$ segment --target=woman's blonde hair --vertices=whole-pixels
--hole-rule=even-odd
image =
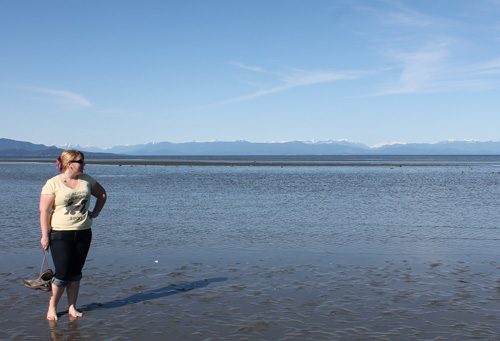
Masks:
[[[79,155],[84,160],[84,156],[83,152],[77,150],[71,149],[63,151],[61,155],[61,156],[57,158],[57,160],[56,164],[59,171],[60,172],[64,172],[67,168],[67,164],[72,161],[76,159]]]

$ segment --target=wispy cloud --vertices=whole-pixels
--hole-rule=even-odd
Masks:
[[[253,71],[260,72],[266,72],[263,68],[256,66],[251,66],[245,65],[241,63],[237,62],[231,62],[229,63],[240,68]]]
[[[440,43],[427,46],[415,51],[409,52],[393,52],[391,56],[396,62],[395,70],[400,70],[398,79],[390,85],[385,84],[384,89],[373,95],[411,94],[426,93],[438,93],[454,91],[480,91],[498,86],[498,75],[500,75],[500,58],[473,64],[463,63],[458,60],[454,60],[452,51],[448,43]]]
[[[496,75],[500,74],[500,59],[496,59],[492,60],[477,64],[473,65],[470,70],[471,74],[482,75]]]
[[[71,92],[63,90],[52,89],[44,88],[26,88],[29,90],[34,92],[48,95],[48,97],[43,98],[39,100],[55,102],[60,104],[78,106],[76,107],[88,107],[93,106],[91,102],[81,95]]]
[[[390,12],[385,14],[388,23],[399,25],[420,27],[429,26],[433,25],[435,23],[429,17],[421,15],[415,12]]]
[[[442,21],[442,18],[438,19],[415,10],[409,7],[400,1],[383,0],[368,2],[372,5],[359,5],[354,2],[350,3],[349,8],[346,12],[353,14],[357,13],[363,16],[363,20],[374,23],[375,24],[390,25],[402,27],[424,28],[433,26],[438,24],[440,25]]]
[[[432,17],[414,10],[406,6],[399,2],[388,2],[389,5],[395,9],[380,11],[378,13],[383,22],[387,24],[410,27],[429,27],[434,25],[439,21]]]
[[[366,22],[370,24],[356,26],[355,32],[362,39],[366,40],[366,45],[378,51],[380,56],[385,57],[381,62],[386,63],[386,69],[391,71],[384,75],[386,82],[375,84],[379,89],[367,96],[380,95],[418,93],[437,91],[442,91],[451,84],[450,79],[456,78],[452,71],[452,64],[455,60],[456,48],[460,49],[459,39],[450,34],[453,30],[454,23],[446,19],[435,17],[421,12],[410,7],[405,3],[395,0],[378,0],[375,5],[358,6],[355,1],[351,8],[358,21]],[[392,77],[391,81],[386,77]],[[380,34],[381,29],[384,34]]]
[[[427,92],[434,83],[443,76],[444,70],[446,69],[445,62],[449,52],[447,43],[440,43],[427,46],[415,51],[407,52],[399,52],[391,51],[389,57],[396,61],[397,69],[401,70],[398,81],[380,92],[380,94],[414,93]]]
[[[252,93],[227,100],[213,104],[215,106],[246,101],[288,90],[294,88],[316,84],[347,80],[358,79],[373,74],[373,72],[365,71],[327,71],[292,69],[287,69],[286,72],[272,71],[265,70],[264,68],[252,66],[252,67],[246,65],[242,63],[231,62],[231,64],[241,68],[247,70],[263,73],[274,76],[276,81],[281,84],[276,86],[258,90]]]
[[[455,91],[478,91],[498,86],[497,81],[494,77],[500,73],[500,59],[493,59],[489,61],[470,63],[470,61],[478,57],[474,55],[474,41],[470,41],[467,36],[462,34],[464,27],[469,27],[470,23],[459,22],[459,16],[452,18],[436,17],[422,13],[409,7],[406,3],[390,0],[382,0],[378,2],[385,4],[385,8],[371,7],[356,8],[360,14],[367,15],[365,19],[376,26],[393,26],[394,30],[388,31],[383,37],[375,36],[366,31],[363,37],[376,47],[391,65],[392,72],[387,74],[392,80],[385,83],[378,83],[379,89],[370,95],[416,94],[423,93],[435,93]]]
[[[478,91],[497,86],[496,75],[500,74],[500,59],[495,59],[474,65],[467,62],[471,60],[468,47],[475,45],[462,34],[463,24],[456,18],[438,17],[426,14],[408,6],[407,3],[395,0],[381,0],[377,2],[383,6],[361,6],[355,2],[348,9],[342,8],[343,13],[347,13],[351,16],[362,15],[355,20],[370,23],[356,26],[353,30],[360,39],[366,40],[366,45],[379,52],[385,58],[380,61],[379,69],[371,71],[345,71],[287,69],[270,70],[262,67],[233,61],[232,65],[246,71],[253,72],[252,83],[255,87],[256,80],[262,80],[261,86],[256,86],[256,91],[210,105],[216,106],[247,101],[296,88],[317,84],[367,78],[369,76],[377,74],[385,78],[386,82],[374,83],[374,87],[379,89],[371,93],[353,95],[359,97],[404,94],[434,93],[454,91]],[[375,27],[384,27],[383,35]],[[264,81],[268,82],[266,86],[262,85]]]

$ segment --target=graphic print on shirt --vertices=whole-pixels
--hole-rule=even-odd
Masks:
[[[73,202],[68,202],[68,204],[66,207],[66,211],[65,215],[71,214],[69,215],[74,215],[78,212],[82,215],[83,215],[87,212],[86,207],[87,200],[83,200],[79,205],[73,205]]]
[[[70,217],[70,220],[74,220],[75,222],[83,220],[86,212],[87,212],[88,195],[88,191],[82,191],[78,192],[74,192],[66,196],[65,200],[66,202],[65,206],[66,212],[63,214],[73,216],[75,217]]]

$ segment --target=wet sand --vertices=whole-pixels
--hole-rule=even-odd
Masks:
[[[24,288],[19,284],[27,273],[36,275],[37,266],[29,268],[21,265],[37,259],[36,255],[28,254],[23,257],[4,255],[13,270],[9,272],[2,266],[3,293],[0,308],[0,339],[126,339],[255,340],[261,339],[278,340],[349,340],[374,338],[384,340],[411,339],[496,339],[500,334],[500,263],[490,255],[442,255],[436,258],[427,255],[347,254],[258,250],[135,250],[131,248],[126,250],[93,249],[85,269],[78,306],[84,313],[84,317],[72,322],[65,311],[65,297],[60,301],[60,322],[50,324],[45,319],[49,294]]]

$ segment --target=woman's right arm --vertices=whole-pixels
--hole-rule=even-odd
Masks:
[[[40,211],[40,223],[42,236],[41,240],[41,244],[44,250],[48,249],[49,245],[50,223],[50,215],[54,202],[55,196],[53,195],[42,194],[40,198],[40,203],[39,207]]]

